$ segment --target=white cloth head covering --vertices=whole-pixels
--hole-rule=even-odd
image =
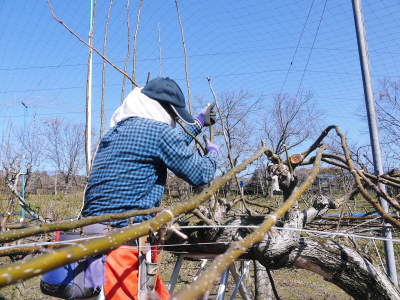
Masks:
[[[141,88],[135,87],[128,95],[120,106],[116,110],[113,114],[111,118],[110,127],[114,127],[117,123],[131,117],[139,117],[153,120],[162,122],[167,124],[174,128],[175,126],[175,120],[171,116],[162,106],[159,102],[141,93]]]

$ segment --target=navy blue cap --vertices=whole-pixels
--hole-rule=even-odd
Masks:
[[[189,124],[193,124],[196,122],[185,107],[186,105],[184,96],[180,88],[176,82],[170,78],[166,77],[167,78],[157,78],[150,80],[142,90],[141,92],[147,96],[163,104],[169,105],[176,115],[185,122]]]

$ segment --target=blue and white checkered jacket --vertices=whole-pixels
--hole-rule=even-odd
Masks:
[[[216,169],[216,162],[212,155],[201,156],[189,146],[192,139],[189,135],[162,122],[137,117],[133,117],[120,122],[108,131],[101,141],[94,159],[85,194],[84,205],[81,216],[91,216],[122,212],[139,209],[145,209],[159,206],[164,191],[167,174],[167,168],[179,177],[196,186],[206,184],[213,179]],[[186,126],[190,132],[196,136],[201,132],[200,125]],[[112,222],[113,226],[125,226],[129,223],[125,221]],[[141,216],[135,218],[136,223],[151,218],[151,216]]]

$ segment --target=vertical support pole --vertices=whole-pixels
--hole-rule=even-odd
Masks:
[[[152,263],[151,254],[151,248],[147,236],[143,236],[138,239],[138,248],[139,252],[138,267],[138,300],[144,300],[149,298],[149,294],[153,291],[155,284],[155,277],[157,273],[157,263]]]
[[[25,198],[26,190],[25,192],[26,180],[27,171],[26,162],[26,127],[27,129],[26,122],[27,112],[28,106],[22,101],[21,103],[24,107],[24,112],[23,116],[24,120],[23,119],[24,126],[22,140],[23,138],[22,146],[22,150],[23,156],[22,154],[21,171],[22,172],[21,179],[21,196],[24,202],[25,202]],[[21,224],[24,221],[25,217],[25,210],[22,206],[21,211],[21,215],[20,220]]]
[[[54,180],[54,195],[57,195],[57,171],[55,171]]]
[[[91,166],[91,131],[92,125],[91,110],[92,104],[91,106],[92,92],[92,48],[89,47],[88,62],[87,80],[86,89],[86,117],[85,140],[85,147],[86,169],[86,173],[88,177],[90,172]],[[90,0],[90,14],[89,45],[93,47],[93,33],[94,11],[94,0]]]
[[[251,299],[244,284],[243,285],[243,280],[249,269],[250,263],[250,261],[246,261],[244,266],[240,275],[236,269],[235,263],[232,263],[229,267],[229,269],[234,279],[236,284],[234,289],[231,295],[230,300],[234,300],[238,291],[240,291],[241,297],[245,300],[249,300]]]
[[[25,202],[25,194],[26,176],[26,169],[27,168],[23,167],[23,172],[24,172],[21,176],[21,197]],[[22,223],[24,221],[25,217],[25,211],[23,207],[21,209],[21,213],[20,222]]]
[[[369,129],[373,158],[375,174],[379,175],[383,174],[383,168],[379,138],[374,98],[370,72],[366,38],[363,17],[361,9],[361,0],[352,0],[352,4],[356,30],[359,54],[363,83],[365,100],[367,111]],[[397,286],[398,284],[395,260],[392,238],[392,229],[389,223],[386,222],[383,230],[383,234],[386,239],[384,242],[386,259],[388,274],[393,283]],[[386,200],[380,199],[381,204],[385,211],[389,212],[389,206]],[[385,191],[385,187],[383,184],[378,185]]]
[[[209,296],[210,292],[208,291],[206,292],[205,292],[202,299],[205,300],[209,300]]]
[[[176,263],[175,264],[168,287],[169,292],[172,296],[175,286],[180,270],[183,260],[183,256],[181,255],[179,255]]]
[[[193,279],[193,281],[197,280],[198,276],[199,277],[201,273],[204,269],[207,262],[207,259],[201,259],[201,264],[195,275]]]
[[[227,285],[229,272],[227,268],[221,276],[220,285],[218,289],[216,300],[224,300],[226,288]]]

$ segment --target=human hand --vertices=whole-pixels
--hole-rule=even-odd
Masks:
[[[217,145],[212,142],[204,135],[203,134],[203,138],[207,151],[207,153],[213,152],[218,153],[219,149]]]
[[[208,104],[200,113],[196,118],[196,120],[200,123],[201,127],[208,126],[215,124],[216,120],[216,113],[214,109],[215,105],[215,103],[211,104]]]

